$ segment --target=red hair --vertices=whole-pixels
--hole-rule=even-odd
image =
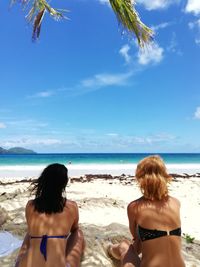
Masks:
[[[141,161],[139,163],[136,170],[136,178],[139,184],[140,188],[141,191],[146,199],[153,200],[161,200],[168,196],[168,188],[167,183],[171,181],[171,177],[167,172],[165,165],[163,161],[159,156],[155,155],[156,156],[150,156],[145,158]]]

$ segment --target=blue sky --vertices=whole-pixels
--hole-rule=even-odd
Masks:
[[[143,50],[139,50],[134,38],[129,38],[122,34],[115,16],[106,0],[94,0],[62,1],[55,0],[50,3],[55,7],[70,9],[68,16],[70,20],[56,22],[47,15],[44,19],[40,39],[36,44],[31,41],[32,26],[28,25],[24,17],[26,13],[21,11],[20,6],[16,5],[10,10],[8,1],[0,1],[0,32],[1,36],[0,49],[0,146],[7,148],[15,146],[20,146],[32,149],[38,152],[200,152],[200,77],[199,72],[200,50],[200,0],[137,0],[137,8],[142,20],[154,29],[155,33],[154,44]]]

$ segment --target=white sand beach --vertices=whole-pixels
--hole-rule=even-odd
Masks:
[[[108,176],[100,177],[102,179],[96,179],[89,177],[73,179],[72,180],[66,190],[67,194],[67,198],[77,201],[79,207],[80,217],[80,225],[84,233],[86,240],[86,248],[84,257],[81,266],[84,267],[109,267],[113,266],[111,261],[107,256],[104,250],[105,245],[110,238],[114,242],[122,240],[124,237],[131,238],[128,228],[128,222],[126,212],[127,203],[141,196],[141,194],[133,177],[122,176],[108,179]],[[200,266],[200,241],[199,218],[198,216],[200,208],[200,178],[196,177],[188,178],[174,178],[170,186],[170,194],[178,198],[181,202],[181,209],[182,229],[183,233],[195,238],[194,243],[188,244],[183,237],[183,254],[187,267],[195,267]],[[29,187],[31,183],[26,179],[20,183],[19,180],[13,183],[13,179],[3,179],[0,185],[0,230],[9,232],[22,239],[26,230],[24,211],[27,200],[31,198]],[[0,257],[1,267],[13,267],[17,251],[15,251],[5,256]]]

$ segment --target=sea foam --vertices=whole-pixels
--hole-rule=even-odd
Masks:
[[[107,164],[65,164],[68,169],[70,177],[75,177],[87,174],[104,174],[119,175],[123,174],[130,175],[134,175],[136,168],[137,164]],[[0,178],[12,178],[34,177],[38,177],[42,171],[47,165],[2,165],[0,168]],[[200,164],[188,163],[181,163],[179,164],[166,164],[169,173],[176,173],[181,174],[185,173],[190,174],[195,174],[200,172]]]

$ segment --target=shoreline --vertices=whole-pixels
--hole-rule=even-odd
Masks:
[[[108,174],[114,176],[119,176],[123,174],[128,175],[134,175],[137,165],[136,163],[132,164],[127,164],[123,163],[119,164],[112,164],[106,163],[99,164],[95,163],[85,164],[75,164],[71,163],[73,164],[68,164],[64,165],[68,168],[69,177],[79,177],[88,174],[98,175],[99,174]],[[15,179],[19,178],[20,179],[26,177],[38,177],[43,170],[47,165],[41,164],[43,165],[0,165],[0,180],[1,180],[7,177]],[[187,174],[193,176],[200,176],[200,164],[194,163],[182,163],[178,164],[166,164],[167,169],[168,173],[180,175]]]
[[[80,177],[75,177],[71,178],[70,182],[66,189],[68,199],[74,200],[78,203],[80,218],[80,225],[85,234],[87,245],[84,259],[82,263],[81,267],[112,267],[110,260],[105,254],[104,247],[109,238],[119,241],[124,238],[131,238],[129,231],[126,210],[128,203],[135,199],[139,198],[141,194],[136,182],[132,176],[121,176],[115,177],[103,174],[101,175],[87,175]],[[199,212],[200,202],[200,179],[197,177],[189,177],[185,175],[184,177],[174,177],[169,187],[170,194],[180,200],[181,208],[182,232],[189,235],[191,237],[195,237],[194,244],[187,244],[183,237],[183,253],[187,267],[195,267],[200,266],[200,257],[199,253],[200,247],[200,235],[199,224],[197,218]],[[29,185],[32,180],[30,176],[20,181],[18,178],[15,182],[13,179],[0,180],[0,209],[1,215],[4,214],[5,218],[4,222],[0,224],[0,231],[5,230],[23,239],[26,228],[24,212],[26,203],[31,197]],[[10,267],[16,255],[16,250],[14,252],[4,257],[0,257],[3,261],[2,267]]]

